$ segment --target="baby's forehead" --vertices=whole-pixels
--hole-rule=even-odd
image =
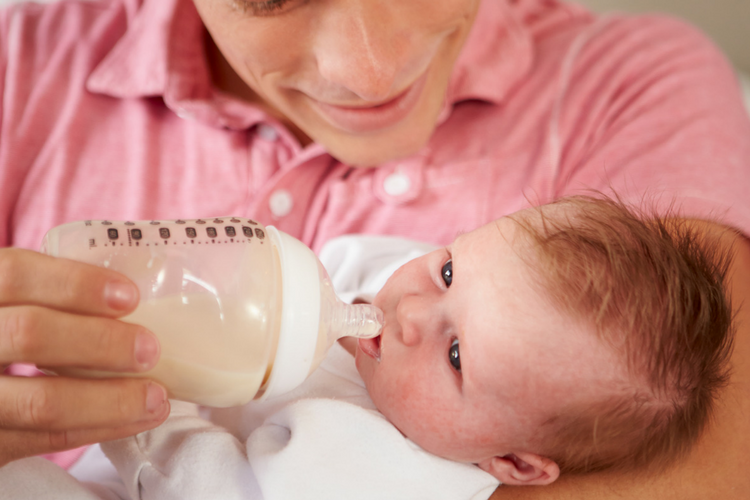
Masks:
[[[560,220],[573,221],[583,208],[572,199],[562,199],[555,202],[543,205],[529,207],[507,215],[500,218],[497,222],[502,221],[513,222],[517,223],[524,222],[531,224],[543,224],[545,220]]]

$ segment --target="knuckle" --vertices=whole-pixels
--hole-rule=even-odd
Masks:
[[[39,334],[42,323],[40,311],[32,307],[18,307],[7,311],[0,322],[0,345],[3,351],[12,353],[15,362],[30,361],[43,346]]]
[[[69,436],[70,438],[69,432],[65,431],[52,431],[48,433],[49,444],[48,442],[50,452],[51,451],[56,451],[65,450],[71,447]]]
[[[0,300],[6,300],[13,297],[17,290],[18,277],[21,267],[21,262],[22,257],[18,249],[9,248],[0,250]]]
[[[104,359],[108,359],[117,354],[118,350],[114,336],[111,332],[111,328],[98,328],[93,334],[95,337],[93,344],[96,355]]]
[[[65,266],[61,261],[58,271],[57,279],[55,284],[57,288],[56,292],[62,302],[69,303],[80,298],[82,291],[81,284],[87,280],[81,277],[81,269],[69,262],[65,262]]]
[[[38,386],[19,396],[17,410],[20,420],[27,422],[34,428],[39,429],[49,428],[57,419],[59,409],[57,401],[48,388],[43,386]]]
[[[135,385],[125,382],[119,385],[115,393],[115,400],[113,406],[116,410],[119,418],[125,421],[131,420],[135,416],[140,414],[142,409],[138,401],[145,401],[145,395],[147,384],[139,381]],[[144,397],[139,397],[142,392]]]
[[[112,319],[96,319],[90,328],[92,354],[99,362],[117,370],[132,369],[135,363],[134,348],[135,337],[138,327]]]

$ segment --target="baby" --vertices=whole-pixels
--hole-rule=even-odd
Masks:
[[[683,223],[640,219],[616,201],[574,197],[541,208],[527,209],[458,237],[452,244],[408,263],[396,271],[372,302],[385,313],[385,325],[380,338],[359,341],[355,363],[376,406],[403,434],[429,452],[457,461],[474,463],[506,484],[549,484],[562,473],[663,464],[683,453],[696,439],[707,420],[717,390],[726,379],[726,366],[731,344],[731,310],[723,285],[729,260],[714,243],[700,239]]]
[[[715,242],[699,238],[689,226],[676,221],[661,222],[637,215],[613,200],[575,197],[501,218],[393,270],[413,249],[423,255],[426,245],[395,239],[357,236],[338,239],[320,253],[340,294],[347,296],[377,291],[373,303],[383,309],[386,323],[379,338],[341,343],[355,358],[336,345],[319,369],[293,393],[231,409],[204,409],[174,401],[172,414],[164,425],[138,436],[101,445],[116,469],[106,474],[97,462],[89,471],[72,471],[77,478],[97,483],[74,483],[36,459],[22,460],[0,470],[0,482],[6,486],[15,481],[33,499],[31,484],[75,496],[83,484],[100,499],[272,499],[488,498],[499,482],[511,485],[548,485],[562,473],[664,465],[679,456],[695,441],[709,417],[718,390],[725,381],[732,336],[732,316],[724,284],[729,258]]]

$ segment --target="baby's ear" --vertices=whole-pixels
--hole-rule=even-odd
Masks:
[[[530,453],[509,454],[501,457],[494,457],[483,461],[477,464],[481,469],[491,474],[504,484],[509,485],[546,485],[552,483],[558,478],[560,473],[558,465],[552,460]]]

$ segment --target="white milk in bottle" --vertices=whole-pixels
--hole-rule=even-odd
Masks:
[[[140,303],[133,313],[120,319],[147,327],[159,338],[162,356],[152,371],[136,374],[123,374],[80,369],[54,369],[61,375],[91,377],[142,376],[154,379],[166,387],[170,397],[218,407],[241,405],[253,399],[284,393],[300,384],[318,365],[333,342],[343,336],[374,337],[380,332],[383,314],[373,306],[343,304],[335,295],[326,272],[311,250],[295,239],[270,226],[266,228],[252,220],[230,217],[210,219],[125,222],[103,221],[85,221],[66,224],[53,229],[46,235],[41,250],[53,256],[69,258],[113,269],[131,278],[140,290]]]

